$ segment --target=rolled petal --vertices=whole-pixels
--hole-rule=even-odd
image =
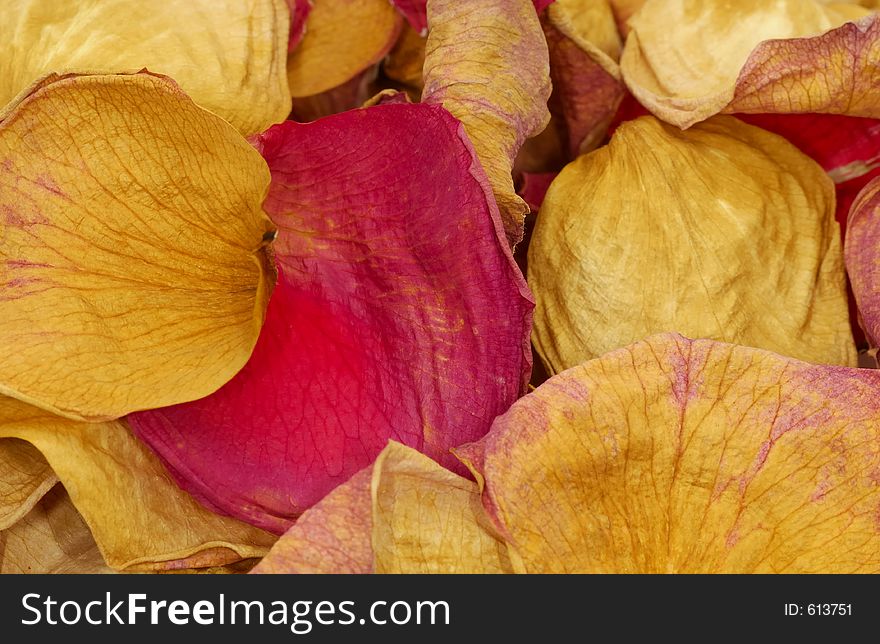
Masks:
[[[523,219],[529,208],[515,193],[511,171],[516,154],[526,139],[541,132],[550,120],[546,104],[551,90],[547,46],[539,20],[529,0],[428,0],[428,13],[430,26],[425,57],[423,103],[441,104],[463,123],[489,179],[499,207],[509,243],[513,246],[522,239]]]
[[[876,349],[880,343],[880,175],[870,182],[858,196],[853,204],[847,226],[847,235],[845,251],[846,265],[857,304],[861,323],[871,347]]]
[[[397,39],[403,21],[388,0],[319,0],[309,13],[303,38],[288,58],[287,70],[290,93],[295,98],[316,95],[343,84],[378,62],[390,51]]]
[[[269,130],[259,141],[274,178],[265,207],[280,229],[274,248],[280,272],[263,331],[250,363],[218,393],[193,403],[132,415],[132,428],[167,462],[183,486],[212,507],[281,534],[299,514],[372,462],[390,438],[414,447],[443,464],[455,466],[449,448],[485,434],[492,420],[524,392],[531,368],[528,340],[532,306],[531,295],[509,252],[489,185],[461,124],[440,106],[394,103],[339,114],[310,124],[287,123]]]
[[[154,4],[131,0],[64,0],[49,2],[38,0],[13,0],[4,3],[0,42],[14,43],[14,52],[0,59],[0,108],[48,73],[113,73],[148,69],[174,78],[197,103],[225,119],[247,136],[285,119],[291,108],[285,68],[290,16],[285,0],[194,0],[166,3],[159,11]]]
[[[806,364],[760,350],[662,334],[557,375],[511,408],[480,443],[458,450],[484,480],[484,505],[507,540],[516,570],[531,573],[873,573],[880,571],[880,533],[877,529],[877,509],[880,498],[880,374],[871,371]]]
[[[621,44],[612,12],[607,2],[590,0],[556,0],[541,20],[548,45],[553,93],[550,104],[555,121],[564,131],[563,135],[568,144],[568,153],[571,158],[594,148],[600,143],[624,95],[625,91],[617,62],[620,54]]]
[[[105,562],[88,527],[76,509],[62,486],[57,486],[50,491],[23,518],[10,528],[0,532],[0,574],[105,574],[114,572]]]
[[[834,185],[818,165],[780,137],[728,117],[718,117],[684,132],[648,116],[620,125],[610,144],[569,164],[554,181],[546,195],[529,250],[529,282],[537,296],[534,343],[551,375],[655,333],[670,331],[767,349],[812,362],[855,366],[856,354],[849,323],[839,228],[834,219]]]
[[[306,31],[306,22],[313,7],[313,0],[287,0],[291,19],[288,44],[288,51],[293,51],[301,41]]]
[[[51,468],[39,452],[28,443],[15,439],[1,439],[0,444],[0,531],[8,528],[24,517],[55,484],[58,480]]]
[[[263,160],[228,123],[195,105],[171,80],[146,73],[127,75],[49,77],[0,115],[0,346],[16,348],[0,354],[0,392],[73,419],[106,420],[140,409],[171,404],[206,396],[230,379],[247,361],[259,333],[274,275],[265,247],[274,229],[261,207],[271,177]]]
[[[622,74],[630,89],[643,105],[667,122],[685,128],[720,112],[832,113],[875,118],[880,117],[880,103],[876,99],[876,70],[880,56],[880,17],[857,5],[825,4],[811,0],[783,0],[773,3],[762,0],[743,0],[733,3],[722,0],[649,0],[630,21],[631,30],[621,61]]]
[[[277,543],[265,560],[254,569],[254,573],[347,572],[407,573],[498,573],[512,571],[505,544],[498,537],[481,507],[478,485],[444,469],[423,455],[398,443],[391,442],[371,468],[358,474],[305,514]],[[356,566],[351,563],[352,557],[357,557]]]
[[[31,444],[44,456],[70,495],[73,503],[88,525],[108,565],[118,570],[149,570],[215,566],[264,555],[275,539],[271,535],[227,517],[219,516],[205,509],[177,486],[156,457],[119,421],[91,424],[67,420],[41,411],[13,399],[0,397],[0,440],[21,439]]]
[[[390,0],[391,2],[407,20],[412,29],[423,36],[427,34],[428,28],[427,6],[428,0]],[[554,2],[554,0],[531,0],[537,13],[541,12]]]

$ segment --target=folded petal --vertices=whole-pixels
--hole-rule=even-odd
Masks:
[[[73,503],[88,525],[108,565],[119,570],[146,570],[217,566],[265,554],[274,540],[271,535],[230,518],[217,515],[205,509],[178,487],[156,457],[132,435],[129,429],[119,421],[104,423],[85,423],[63,419],[10,398],[0,397],[0,440],[21,439],[31,444],[44,456],[70,495]]]
[[[860,193],[853,204],[848,221],[845,251],[846,265],[856,300],[862,326],[872,348],[880,347],[880,175],[871,181]]]
[[[537,295],[534,343],[551,375],[654,333],[670,331],[767,349],[812,362],[855,366],[856,354],[849,323],[839,228],[834,219],[834,185],[818,165],[780,137],[723,115],[684,131],[647,116],[620,125],[610,144],[569,164],[553,182],[544,200],[529,251],[529,283]]]
[[[159,10],[152,4],[133,0],[65,0],[51,3],[40,0],[13,0],[4,4],[3,22],[0,26],[0,42],[14,43],[14,51],[0,60],[0,108],[48,73],[113,73],[145,69],[173,77],[198,104],[224,118],[246,135],[262,131],[270,125],[284,120],[291,109],[285,70],[290,15],[284,0],[195,0],[168,3]]]
[[[263,562],[254,569],[254,573],[355,572],[439,574],[464,573],[498,573],[511,571],[506,545],[498,538],[481,507],[479,488],[475,483],[444,469],[423,455],[398,443],[391,442],[372,467],[359,473],[302,516],[280,539]]]
[[[390,438],[412,446],[443,464],[454,466],[449,448],[485,434],[491,421],[525,391],[531,367],[528,340],[533,302],[506,244],[488,182],[460,123],[440,106],[394,103],[347,112],[307,124],[289,122],[265,132],[259,143],[274,178],[265,207],[280,229],[274,248],[280,273],[255,354],[239,375],[217,393],[194,403],[132,415],[132,428],[163,458],[185,488],[211,506],[280,534],[298,515],[373,461]]]
[[[55,486],[23,518],[10,528],[0,532],[0,574],[105,574],[115,572],[106,565],[88,527],[76,509],[62,486]]]
[[[876,528],[880,495],[880,372],[811,365],[764,351],[703,340],[692,341],[671,334],[653,337],[560,374],[514,405],[480,443],[458,450],[484,480],[484,505],[507,540],[517,571],[533,573],[875,573],[880,572],[880,532]]]
[[[508,240],[512,246],[521,241],[523,222],[528,207],[515,193],[511,171],[516,155],[525,140],[543,130],[549,119],[546,103],[551,91],[547,45],[534,9],[528,0],[429,0],[428,7],[430,29],[426,49],[423,103],[441,104],[462,122],[491,183],[501,214]]]
[[[621,44],[612,12],[607,2],[590,0],[557,0],[541,19],[548,45],[553,93],[549,104],[556,123],[563,128],[570,158],[596,147],[601,141],[624,95],[625,91],[617,62],[620,54]]]
[[[131,411],[195,399],[207,395],[229,380],[248,359],[259,333],[274,274],[265,248],[274,228],[260,207],[271,177],[263,160],[228,123],[195,105],[174,83],[163,77],[142,73],[123,75],[49,77],[0,116],[0,346],[16,348],[0,355],[0,392],[74,419],[100,420],[118,417]]]
[[[24,517],[57,482],[57,478],[51,468],[39,452],[28,443],[15,439],[0,439],[0,530],[6,529]]]
[[[624,37],[628,35],[630,29],[628,23],[630,18],[645,4],[646,0],[608,0],[614,14],[620,34]]]
[[[309,13],[303,38],[288,58],[287,70],[290,93],[294,98],[310,96],[321,93],[344,83],[380,61],[393,46],[400,31],[402,20],[387,0],[319,0]]]
[[[643,105],[665,121],[685,128],[720,112],[832,113],[875,118],[880,117],[880,102],[876,101],[877,68],[880,57],[880,17],[861,6],[840,4],[827,5],[811,0],[782,0],[773,3],[762,0],[743,0],[733,3],[722,0],[649,0],[629,22],[631,30],[620,64],[626,84]]]

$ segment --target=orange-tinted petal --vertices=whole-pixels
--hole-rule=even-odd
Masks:
[[[496,421],[489,435],[478,444],[458,450],[484,480],[484,504],[509,542],[514,567],[520,572],[659,573],[753,572],[830,573],[880,572],[880,534],[877,523],[880,496],[880,372],[810,365],[759,350],[663,334],[614,352],[552,378]]]
[[[48,73],[115,73],[145,69],[173,77],[198,104],[223,117],[247,136],[285,119],[291,108],[285,68],[290,16],[285,0],[191,0],[164,3],[160,10],[154,3],[131,0],[66,0],[47,2],[40,0],[10,0],[4,3],[0,40],[12,48],[0,60],[0,108]]]
[[[768,349],[790,356],[821,363],[855,365],[856,354],[850,331],[839,229],[835,221],[833,184],[821,168],[782,138],[723,115],[684,131],[647,116],[619,126],[610,144],[569,164],[554,180],[543,203],[529,250],[529,280],[537,301],[533,341],[550,373],[556,373],[656,332],[672,331]]]
[[[378,62],[385,56],[395,43],[402,24],[402,19],[388,0],[319,0],[308,15],[305,34],[298,46],[292,51],[288,59],[287,68],[290,93],[295,98],[319,94],[344,83]]]
[[[513,162],[524,141],[544,129],[549,119],[546,103],[551,90],[547,45],[532,3],[528,0],[430,0],[428,7],[429,32],[425,57],[423,102],[441,104],[463,123],[491,183],[510,244],[514,245],[521,240],[523,223],[528,207],[515,193],[511,171]]]
[[[132,436],[128,428],[118,421],[107,423],[82,423],[55,416],[10,398],[0,397],[0,442],[15,438],[27,441],[40,451],[70,494],[73,503],[90,528],[109,566],[118,569],[170,569],[221,565],[242,559],[263,556],[274,540],[272,536],[233,519],[217,515],[205,509],[176,485],[155,456]]]
[[[861,6],[840,4],[827,5],[811,0],[739,0],[735,3],[720,0],[649,0],[629,23],[632,28],[621,62],[623,77],[635,97],[658,117],[684,128],[720,112],[831,113],[880,118],[880,102],[876,100],[877,66],[880,59],[880,17]]]
[[[0,115],[0,346],[16,348],[0,354],[0,392],[74,419],[103,420],[136,410],[204,397],[230,379],[248,359],[259,333],[274,275],[265,247],[274,227],[260,208],[271,177],[264,161],[228,123],[197,106],[168,78],[140,73],[128,75],[50,77]]]

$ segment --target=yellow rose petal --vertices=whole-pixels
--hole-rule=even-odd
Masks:
[[[529,251],[529,281],[537,301],[533,341],[550,373],[556,373],[655,333],[668,331],[772,350],[782,354],[817,363],[856,365],[856,353],[850,329],[839,227],[834,218],[835,201],[833,184],[820,167],[784,139],[730,117],[720,116],[684,131],[647,116],[621,125],[610,144],[569,164],[552,184],[543,203]]]
[[[228,123],[198,107],[169,79],[141,73],[129,75],[50,77],[0,116],[0,346],[15,348],[0,355],[0,392],[74,419],[104,420],[131,412],[201,398],[227,382],[248,360],[259,333],[274,275],[265,247],[275,229],[261,209],[271,176],[263,159]]]
[[[880,374],[872,371],[809,365],[760,350],[663,334],[572,369],[546,382],[497,420],[487,438],[463,451],[485,482],[484,502],[508,540],[518,571],[536,573],[880,573],[880,536],[876,516],[880,497]]]

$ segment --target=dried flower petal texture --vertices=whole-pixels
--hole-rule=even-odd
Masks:
[[[96,423],[76,422],[52,415],[10,398],[0,397],[0,444],[16,439],[26,441],[40,452],[64,485],[74,505],[90,529],[108,565],[119,570],[158,570],[221,565],[247,558],[263,556],[274,540],[271,535],[230,518],[219,516],[205,509],[176,486],[157,458],[131,434],[122,422]]]
[[[529,343],[532,297],[507,247],[489,185],[460,123],[438,105],[389,103],[336,115],[308,124],[287,123],[268,130],[258,141],[274,178],[265,206],[280,230],[273,247],[280,272],[261,336],[250,362],[226,387],[201,401],[130,416],[133,429],[163,458],[183,486],[210,506],[280,534],[306,509],[374,460],[389,438],[408,444],[449,466],[456,464],[448,449],[484,435],[493,419],[524,392],[531,368]]]
[[[154,4],[128,0],[11,0],[4,3],[0,42],[11,44],[0,63],[0,107],[48,73],[79,73],[102,74],[146,69],[174,78],[195,102],[226,119],[245,135],[254,134],[286,118],[291,108],[285,68],[290,16],[285,0],[190,0],[164,3],[160,11]]]
[[[489,436],[463,453],[485,481],[484,503],[509,542],[512,560],[520,572],[633,572],[645,573],[732,572],[851,573],[880,571],[880,532],[877,528],[880,413],[880,374],[853,369],[808,365],[759,350],[665,335],[632,345],[554,377],[496,421]]]
[[[115,418],[135,410],[166,405],[206,396],[230,379],[248,359],[259,333],[274,274],[263,246],[274,227],[260,208],[271,178],[263,160],[228,123],[197,106],[167,78],[142,74],[49,77],[0,116],[0,346],[16,348],[0,355],[0,392],[74,419],[99,420]]]
[[[847,268],[858,307],[861,324],[872,348],[880,347],[880,176],[870,182],[859,194],[853,204],[847,224],[847,235],[845,251]]]
[[[812,362],[855,366],[856,355],[849,325],[840,233],[834,218],[834,185],[821,168],[781,138],[728,117],[718,117],[684,132],[649,116],[621,125],[609,145],[570,163],[551,185],[541,209],[529,252],[529,281],[537,300],[533,340],[549,372],[556,373],[652,334],[668,331],[762,348]]]
[[[652,337],[555,376],[498,418],[486,438],[455,451],[476,475],[480,487],[443,471],[424,457],[398,445],[390,444],[373,468],[372,525],[362,521],[334,547],[344,549],[349,541],[359,554],[361,570],[553,573],[875,573],[880,571],[880,532],[877,527],[880,420],[880,374],[871,371],[805,364],[767,351],[666,334]],[[277,543],[258,572],[338,572],[331,557],[324,568],[302,568],[295,562],[302,557],[318,560],[326,548],[325,533],[314,521],[294,525]],[[365,517],[366,478],[360,474],[310,511],[331,521],[355,514]],[[472,506],[481,489],[483,513]],[[369,534],[372,553],[368,557],[363,545]]]
[[[529,207],[515,193],[511,171],[516,155],[526,139],[541,132],[550,120],[546,104],[551,91],[547,45],[536,13],[529,0],[428,0],[429,31],[425,54],[423,102],[442,105],[462,122],[491,183],[500,211],[509,243],[513,246],[522,239],[524,217]]]
[[[621,61],[622,74],[629,88],[642,104],[663,120],[685,128],[720,112],[832,113],[877,118],[880,114],[876,94],[878,61],[880,57],[880,17],[857,5],[835,4],[827,5],[811,0],[784,0],[777,2],[742,0],[735,3],[721,0],[649,0],[629,22],[631,29]]]

